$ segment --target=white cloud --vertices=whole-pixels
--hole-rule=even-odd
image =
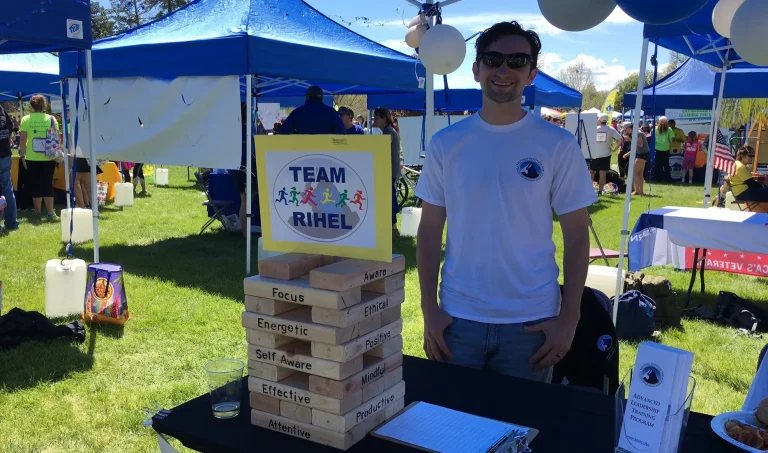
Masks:
[[[626,14],[620,7],[616,7],[614,10],[604,22],[615,24],[640,23]]]
[[[557,28],[549,23],[542,15],[530,13],[500,12],[484,12],[476,14],[460,15],[453,16],[449,13],[443,15],[443,23],[453,26],[469,33],[473,33],[485,30],[502,19],[509,20],[513,19],[519,22],[523,27],[535,29],[541,35],[557,36],[567,32]],[[405,34],[405,28],[402,21],[398,19],[382,22],[382,25],[401,28]]]
[[[580,61],[584,63],[586,67],[592,70],[595,76],[595,85],[598,90],[609,90],[615,87],[616,83],[632,72],[628,70],[622,65],[612,64],[608,64],[603,60],[589,55],[579,54],[575,59],[563,62],[557,65],[557,69],[552,71],[552,75],[556,75],[559,70],[569,67]]]
[[[610,61],[613,63],[617,63],[619,61],[617,57],[616,59],[615,57]]]
[[[542,52],[539,57],[539,68],[543,71],[547,73],[552,73],[556,68],[558,64],[563,62],[562,58],[559,54],[551,52]]]
[[[404,40],[390,39],[392,40],[386,40],[381,42],[381,44],[394,50],[404,53],[408,55],[412,54],[415,51],[407,45]]]

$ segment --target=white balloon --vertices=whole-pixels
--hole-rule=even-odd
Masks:
[[[567,31],[582,31],[590,29],[598,25],[606,19],[613,11],[617,5],[615,0],[538,0],[538,4],[542,14],[549,23],[558,28]]]
[[[413,27],[414,25],[423,24],[427,23],[426,17],[422,14],[420,14],[416,16],[409,22],[408,27],[409,28]]]
[[[418,48],[423,37],[428,28],[428,24],[418,24],[409,28],[406,34],[405,39],[407,45],[412,48]]]
[[[735,13],[745,0],[719,0],[713,10],[712,20],[714,28],[721,36],[730,37],[730,28]]]
[[[466,44],[462,35],[457,29],[451,26],[443,24],[439,24],[427,30],[421,40],[419,48],[419,56],[423,64],[428,71],[435,74],[444,75],[454,72],[462,63],[466,55]]]
[[[731,41],[736,52],[746,61],[755,65],[768,66],[768,49],[766,45],[768,38],[768,3],[764,0],[745,0],[735,13],[730,28]]]

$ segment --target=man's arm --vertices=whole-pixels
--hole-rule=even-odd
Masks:
[[[563,235],[564,243],[563,273],[564,281],[561,312],[561,316],[577,325],[580,315],[580,305],[588,271],[589,253],[589,235],[588,228],[591,221],[586,207],[560,216],[559,220]]]

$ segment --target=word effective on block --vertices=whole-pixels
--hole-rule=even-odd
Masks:
[[[336,399],[309,392],[308,375],[295,374],[279,382],[272,382],[252,377],[248,377],[248,387],[250,392],[312,408],[334,414],[345,414],[362,403],[362,389],[342,399]]]

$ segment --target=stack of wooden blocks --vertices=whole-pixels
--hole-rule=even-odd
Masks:
[[[251,424],[344,450],[349,448],[404,407],[405,384],[402,371],[403,353],[401,305],[404,301],[404,256],[394,255],[391,263],[354,259],[341,259],[319,255],[290,253],[259,261],[259,275],[244,279],[245,310],[241,319],[247,333]]]

